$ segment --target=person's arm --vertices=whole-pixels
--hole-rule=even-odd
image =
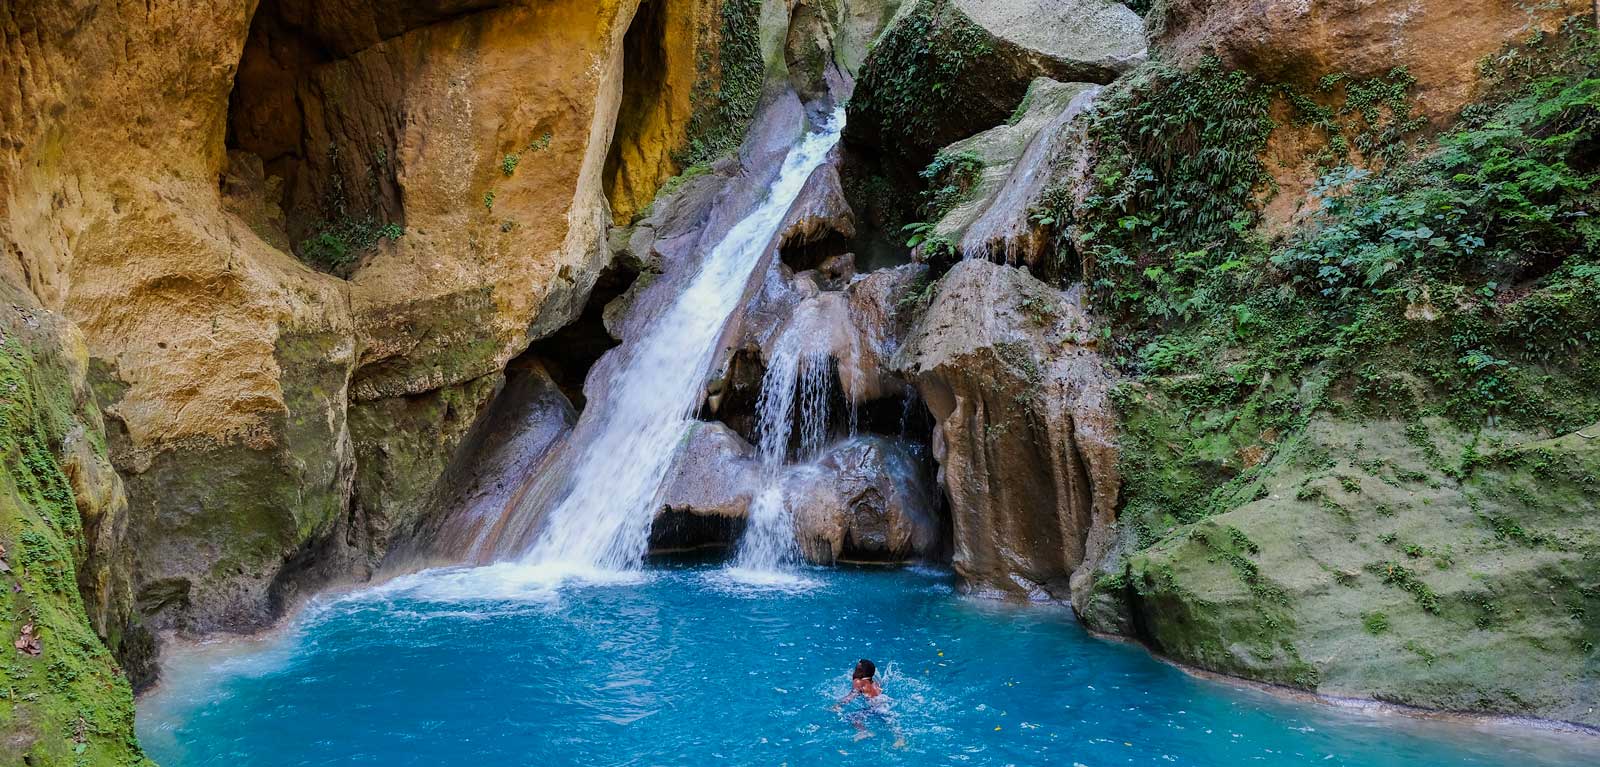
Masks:
[[[839,710],[847,703],[861,694],[857,691],[853,689],[845,696],[833,707],[835,711]]]

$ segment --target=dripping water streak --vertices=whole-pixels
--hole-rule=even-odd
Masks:
[[[1077,118],[1091,107],[1101,90],[1096,86],[1088,88],[1071,99],[1067,107],[1033,138],[1000,189],[979,218],[961,239],[960,248],[965,257],[1014,264],[1024,261],[1041,243],[1034,242],[1037,232],[1031,220],[1031,207],[1039,199],[1050,176],[1050,159],[1060,153],[1059,142]]]

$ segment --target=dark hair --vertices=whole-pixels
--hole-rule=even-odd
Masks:
[[[866,659],[860,659],[855,668],[852,677],[854,679],[870,679],[874,677],[876,672],[875,664],[871,661]]]

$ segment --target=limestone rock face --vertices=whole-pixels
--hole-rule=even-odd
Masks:
[[[636,1],[507,3],[484,0],[415,0],[399,4],[269,0],[257,5],[11,3],[0,16],[12,46],[0,62],[4,142],[0,142],[0,274],[76,324],[86,340],[95,392],[107,418],[111,459],[126,482],[139,605],[155,627],[200,631],[263,625],[299,591],[307,560],[342,560],[328,569],[359,577],[381,556],[392,536],[417,524],[438,477],[497,388],[508,359],[576,316],[608,255],[601,242],[609,219],[604,173],[622,93],[621,68]],[[310,269],[292,254],[329,231],[368,231],[374,246],[337,252],[328,274]]]
[[[1600,549],[1600,505],[1587,488],[1600,465],[1595,427],[1551,439],[1511,434],[1464,482],[1440,474],[1427,457],[1431,450],[1455,450],[1477,438],[1440,423],[1428,422],[1426,448],[1408,439],[1404,421],[1344,419],[1323,414],[1314,419],[1302,439],[1275,448],[1253,500],[1125,556],[1074,588],[1074,604],[1088,627],[1138,638],[1169,658],[1220,672],[1343,696],[1356,696],[1436,709],[1531,716],[1594,726],[1596,685],[1588,643],[1594,627],[1582,617],[1600,581],[1592,562]],[[1161,414],[1159,386],[1139,394],[1134,407],[1145,424]]]
[[[842,561],[898,562],[937,556],[942,543],[933,490],[915,446],[902,440],[876,436],[861,436],[837,443],[808,465],[795,468],[786,481],[786,498],[793,514],[797,540],[807,560],[826,565]]]
[[[982,165],[962,201],[936,223],[936,234],[951,242],[962,257],[987,259],[1012,265],[1027,265],[1031,272],[1041,275],[1055,274],[1077,267],[1054,260],[1061,257],[1045,230],[1033,220],[1034,211],[1050,188],[1074,178],[1076,149],[1082,140],[1082,125],[1078,118],[1093,105],[1100,86],[1039,78],[1031,85],[1023,107],[1014,120],[948,146],[940,154],[975,161]]]
[[[1225,67],[1245,71],[1264,83],[1290,85],[1321,100],[1321,83],[1324,77],[1341,76],[1346,82],[1385,77],[1398,71],[1415,80],[1408,97],[1409,113],[1423,133],[1448,129],[1464,107],[1482,98],[1480,63],[1503,52],[1506,46],[1558,29],[1566,18],[1596,14],[1591,0],[1554,0],[1538,3],[1460,0],[1300,0],[1292,3],[1267,0],[1167,0],[1150,13],[1151,45],[1159,58],[1190,66],[1206,56],[1217,56]],[[1273,176],[1276,192],[1266,202],[1266,218],[1277,229],[1317,207],[1311,192],[1327,168],[1313,160],[1328,141],[1315,127],[1297,124],[1288,103],[1277,104],[1272,115],[1280,124],[1268,143],[1263,162]]]
[[[1146,46],[1142,19],[1119,3],[1106,0],[919,0],[904,7],[865,61],[855,97],[851,100],[846,137],[850,142],[890,152],[921,168],[939,148],[1004,122],[1022,100],[1031,82],[1042,76],[1065,82],[1106,83],[1144,60]]]
[[[958,264],[939,281],[930,305],[895,358],[896,369],[916,386],[937,422],[932,446],[951,508],[955,569],[973,585],[1065,598],[1074,571],[1108,542],[1117,495],[1115,420],[1105,396],[1112,380],[1091,339],[1090,326],[1076,295],[1057,291],[1016,269],[969,259]]]
[[[1327,74],[1340,73],[1353,78],[1369,78],[1403,67],[1416,79],[1419,111],[1439,128],[1476,97],[1479,61],[1537,30],[1551,31],[1563,18],[1595,11],[1590,0],[1557,0],[1545,3],[1457,0],[1300,0],[1291,3],[1268,0],[1164,0],[1150,17],[1152,45],[1161,55],[1189,62],[1214,53],[1228,66],[1248,71],[1265,81],[1308,86]]]

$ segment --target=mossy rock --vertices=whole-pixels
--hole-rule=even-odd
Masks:
[[[1437,709],[1518,714],[1591,725],[1600,724],[1592,705],[1600,688],[1600,502],[1600,444],[1575,433],[1552,439],[1507,432],[1491,435],[1500,447],[1486,448],[1466,477],[1457,466],[1441,470],[1433,456],[1488,439],[1433,420],[1420,432],[1403,422],[1315,418],[1300,439],[1275,448],[1242,506],[1173,528],[1153,545],[1126,558],[1123,569],[1109,568],[1081,601],[1096,608],[1084,617],[1098,629],[1132,633],[1173,659],[1207,669],[1336,695],[1363,697]]]
[[[1125,7],[1109,0],[1006,0],[1002,2],[978,2],[974,0],[919,0],[898,16],[869,54],[850,103],[845,138],[851,143],[878,148],[917,168],[925,166],[940,148],[1006,121],[1024,97],[1032,80],[1046,76],[1062,82],[1107,83],[1142,60],[1145,48],[1142,21]]]
[[[87,440],[103,462],[104,445],[99,416],[84,380],[86,364],[73,358],[66,324],[43,310],[22,308],[28,303],[7,295],[7,307],[0,315],[0,450],[6,469],[0,473],[0,612],[0,763],[46,765],[148,765],[133,734],[132,690],[106,644],[93,627],[79,585],[84,583],[98,613],[127,597],[105,591],[127,572],[101,572],[106,552],[88,539],[63,457]],[[121,641],[124,625],[109,627]]]

